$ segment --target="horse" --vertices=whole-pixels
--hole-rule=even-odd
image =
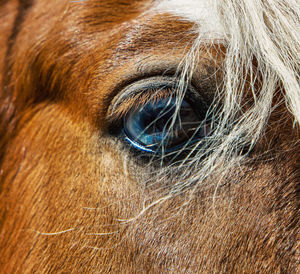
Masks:
[[[299,54],[300,6],[296,0],[226,0],[222,1],[208,0],[77,0],[1,0],[0,5],[0,199],[1,206],[0,267],[2,273],[219,273],[297,273],[299,269],[299,127],[300,117]]]

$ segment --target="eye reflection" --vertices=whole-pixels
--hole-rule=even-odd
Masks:
[[[129,112],[124,119],[124,132],[126,140],[128,141],[136,148],[143,151],[155,153],[170,152],[178,150],[183,147],[189,145],[202,138],[208,135],[210,131],[209,126],[205,125],[202,120],[193,108],[190,103],[185,100],[182,101],[180,108],[176,115],[176,99],[172,97],[163,99],[155,101],[151,101],[140,108]]]

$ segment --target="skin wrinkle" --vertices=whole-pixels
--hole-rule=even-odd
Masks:
[[[284,91],[289,87],[283,82],[274,83],[274,67],[267,67],[255,44],[251,48],[244,38],[246,55],[234,55],[234,45],[240,45],[239,30],[233,33],[234,21],[248,20],[250,15],[240,13],[239,5],[249,8],[245,0],[235,4],[229,0],[223,1],[215,12],[224,12],[222,25],[232,36],[212,41],[196,33],[199,24],[163,10],[153,14],[154,1],[140,1],[92,0],[75,2],[40,0],[25,11],[18,1],[6,1],[1,8],[7,8],[13,18],[9,20],[10,27],[0,24],[0,41],[8,41],[20,8],[24,16],[9,55],[11,66],[4,66],[12,75],[6,91],[11,99],[7,103],[0,89],[0,121],[8,121],[10,114],[5,109],[8,103],[15,111],[13,118],[17,123],[9,123],[10,129],[0,139],[0,155],[4,155],[0,168],[0,226],[0,270],[6,273],[61,272],[141,273],[297,273],[299,260],[297,256],[299,224],[299,126],[293,124],[296,114],[288,111]],[[184,162],[164,164],[138,152],[133,152],[118,136],[110,134],[110,107],[127,85],[155,76],[184,77],[209,105],[213,101],[212,113],[224,127],[223,116],[232,122],[231,113],[235,114],[234,124],[230,124],[237,135],[241,131],[255,140],[249,153],[240,153],[241,144],[225,138],[218,142],[218,138],[201,146]],[[233,79],[234,92],[224,112],[217,110],[218,103],[226,101],[229,83]],[[121,103],[122,113],[137,102],[135,98]],[[177,97],[183,96],[184,80],[176,90]],[[248,29],[243,34],[253,38],[258,30]],[[0,50],[0,59],[4,60],[7,42]],[[200,155],[205,149],[213,151],[206,158]],[[220,149],[219,159],[214,163],[211,159]],[[140,97],[137,104],[143,104],[149,99]],[[243,121],[237,120],[243,114],[247,117]],[[254,47],[256,59],[250,54]],[[232,64],[232,71],[228,70],[227,64]],[[283,32],[275,32],[280,38]],[[248,63],[243,59],[248,54]],[[293,39],[289,47],[293,49]]]

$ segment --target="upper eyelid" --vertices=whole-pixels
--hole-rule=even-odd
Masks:
[[[113,99],[108,111],[109,120],[115,120],[113,116],[118,116],[119,111],[122,105],[131,100],[136,103],[135,106],[140,106],[144,105],[147,101],[159,99],[168,97],[174,95],[176,96],[176,91],[180,82],[178,78],[169,76],[155,76],[151,77],[137,81],[127,86]],[[201,96],[190,83],[186,83],[186,88],[192,96],[197,98],[204,102],[205,102]],[[127,106],[126,112],[135,105],[129,103],[129,107]]]

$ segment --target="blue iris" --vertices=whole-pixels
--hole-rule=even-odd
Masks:
[[[155,101],[151,101],[140,108],[132,111],[127,114],[124,120],[124,129],[125,139],[136,148],[140,150],[153,153],[170,152],[179,149],[183,146],[196,140],[202,137],[203,132],[199,127],[201,121],[191,105],[185,100],[182,101],[179,109],[176,113],[176,99],[172,97],[163,99]]]

